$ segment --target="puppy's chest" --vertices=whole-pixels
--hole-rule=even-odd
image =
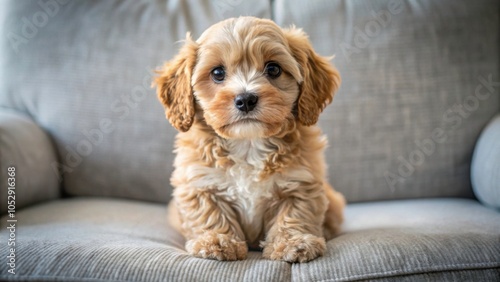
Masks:
[[[277,179],[279,175],[272,175],[263,179],[261,177],[261,171],[265,168],[267,156],[269,152],[263,148],[260,143],[256,143],[249,141],[241,141],[235,144],[231,144],[228,158],[234,163],[226,169],[225,180],[228,183],[226,192],[228,197],[232,200],[250,209],[260,203],[260,201],[270,198]]]
[[[232,166],[226,169],[224,182],[227,184],[222,186],[224,190],[224,196],[232,205],[239,216],[241,221],[240,223],[249,241],[257,240],[263,226],[265,208],[273,197],[273,193],[281,181],[281,175],[275,174],[261,179],[261,172],[265,167],[269,151],[260,143],[254,143],[248,141],[235,144],[231,144],[228,158],[233,162]]]

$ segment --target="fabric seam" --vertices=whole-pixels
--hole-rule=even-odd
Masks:
[[[411,275],[432,272],[451,272],[455,271],[476,270],[484,270],[492,268],[500,268],[500,263],[496,262],[489,262],[485,263],[461,264],[456,264],[441,266],[435,269],[429,268],[419,268],[411,269],[408,273],[403,270],[394,270],[364,274],[346,276],[334,279],[330,278],[322,280],[318,280],[317,282],[342,281],[354,279],[382,278],[386,275],[394,276],[403,275]],[[464,269],[457,269],[452,267],[469,267]]]

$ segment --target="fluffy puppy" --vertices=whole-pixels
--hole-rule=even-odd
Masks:
[[[178,55],[160,70],[155,80],[158,97],[165,107],[167,120],[177,129],[175,169],[170,181],[174,187],[173,200],[169,207],[169,221],[187,238],[186,249],[192,256],[221,260],[239,260],[247,258],[248,247],[262,247],[264,258],[294,262],[307,262],[323,254],[326,248],[325,239],[330,239],[336,234],[343,219],[344,198],[327,183],[325,175],[326,167],[323,155],[326,139],[316,125],[319,115],[332,98],[340,83],[339,74],[326,59],[315,53],[304,32],[297,28],[281,29],[273,21],[251,17],[242,17],[225,20],[210,27],[195,41],[188,35]]]

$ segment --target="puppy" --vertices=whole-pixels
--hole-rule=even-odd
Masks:
[[[196,42],[188,35],[178,55],[161,69],[155,79],[158,97],[165,107],[167,120],[177,129],[175,169],[170,180],[175,190],[168,210],[170,223],[186,237],[186,251],[196,257],[223,260],[241,260],[246,258],[249,247],[254,248],[261,247],[265,258],[290,262],[306,262],[321,256],[326,248],[325,239],[331,239],[338,231],[343,218],[344,198],[327,183],[325,175],[326,169],[323,153],[327,141],[316,124],[319,115],[332,98],[340,83],[340,77],[336,69],[325,59],[315,53],[305,33],[296,28],[282,29],[271,21],[252,17],[241,17],[226,20],[209,27]]]

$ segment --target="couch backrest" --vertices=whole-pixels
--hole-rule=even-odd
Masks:
[[[482,128],[499,109],[499,3],[494,0],[468,1],[333,1],[267,0],[253,1],[226,0],[210,1],[58,1],[54,0],[24,1],[11,0],[3,3],[0,76],[0,107],[17,109],[29,115],[49,133],[59,153],[60,164],[39,164],[53,166],[63,172],[63,189],[71,196],[97,195],[167,202],[172,191],[168,179],[172,171],[174,130],[165,119],[163,109],[150,86],[153,70],[175,54],[187,30],[196,37],[211,24],[228,17],[247,15],[269,18],[284,26],[294,24],[305,29],[318,52],[324,55],[336,54],[334,61],[343,76],[343,84],[333,103],[321,117],[320,124],[330,140],[327,158],[331,183],[352,201],[444,196],[472,196],[469,171],[473,146]]]
[[[470,165],[474,145],[486,123],[499,111],[499,61],[500,40],[499,1],[396,1],[325,1],[275,0],[275,20],[281,25],[295,24],[305,28],[318,51],[324,54],[336,53],[335,62],[343,77],[343,86],[320,122],[330,137],[330,148],[327,153],[331,180],[334,186],[345,193],[348,198],[362,201],[377,199],[452,196],[472,196],[470,180]]]

